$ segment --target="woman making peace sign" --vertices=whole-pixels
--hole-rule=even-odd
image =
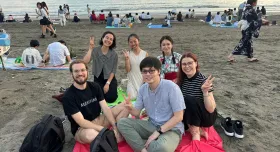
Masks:
[[[139,66],[140,66],[140,62],[146,57],[148,56],[148,53],[140,48],[139,43],[139,38],[136,34],[132,34],[128,36],[128,41],[131,51],[122,50],[125,58],[125,67],[127,74],[128,79],[127,90],[127,94],[130,94],[131,98],[134,99],[137,97],[138,93],[140,87],[143,83],[142,75]]]
[[[192,140],[200,140],[200,135],[205,137],[207,140],[208,136],[207,133],[203,131],[202,127],[209,127],[213,125],[215,121],[217,116],[216,105],[215,100],[213,96],[213,87],[212,83],[214,79],[210,76],[207,78],[199,72],[199,67],[197,58],[195,54],[191,53],[184,53],[180,61],[180,67],[178,73],[177,83],[181,89],[183,94],[186,106],[183,121],[185,128],[189,127],[189,130],[192,135]]]
[[[95,48],[94,41],[94,37],[90,37],[90,42],[89,49],[83,60],[87,63],[88,63],[92,60],[93,60],[92,71],[92,73],[94,77],[94,82],[98,83],[103,90],[104,92],[104,97],[106,101],[106,102],[111,103],[115,101],[118,97],[117,90],[117,81],[115,77],[118,61],[118,56],[114,49],[116,46],[116,39],[115,35],[111,32],[109,31],[105,31],[107,32],[104,32],[99,42],[100,46],[96,47]]]

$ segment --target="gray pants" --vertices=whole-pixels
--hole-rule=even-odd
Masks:
[[[152,135],[156,128],[151,122],[144,120],[128,118],[123,118],[118,121],[117,126],[120,132],[123,136],[128,144],[130,145],[133,150],[139,152],[143,149],[145,148],[145,144],[150,135]],[[166,132],[161,135],[155,140],[151,142],[148,148],[147,147],[148,152],[174,152],[178,145],[181,139],[181,134],[179,130],[171,130]]]

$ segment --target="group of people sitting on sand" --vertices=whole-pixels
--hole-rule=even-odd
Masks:
[[[128,78],[127,91],[128,96],[125,96],[123,102],[112,108],[108,107],[107,103],[113,103],[118,97],[118,84],[116,76],[119,60],[116,50],[116,37],[114,33],[107,31],[103,34],[97,46],[94,42],[94,37],[90,37],[89,45],[89,49],[83,59],[77,59],[71,62],[70,67],[70,72],[74,81],[72,85],[64,92],[62,100],[64,111],[68,118],[71,124],[71,131],[76,141],[84,144],[92,142],[98,134],[104,127],[108,128],[112,127],[118,142],[125,140],[131,147],[135,151],[173,151],[177,148],[182,136],[186,130],[190,132],[193,140],[200,140],[201,137],[208,139],[208,135],[205,129],[213,125],[217,116],[216,104],[213,94],[213,76],[206,77],[200,72],[198,59],[196,55],[190,52],[186,52],[182,54],[176,52],[174,46],[174,40],[169,36],[164,36],[159,40],[160,48],[162,54],[157,57],[153,57],[149,56],[148,52],[141,49],[140,44],[140,38],[135,34],[129,35],[127,39],[129,51],[123,49],[123,57],[125,69]],[[132,115],[139,119],[142,115],[143,108],[149,120],[134,119],[127,116]],[[92,60],[92,73],[93,81],[89,80],[89,72],[88,65]],[[132,100],[137,100],[133,105]]]
[[[153,18],[148,11],[147,15],[143,12],[139,17],[138,13],[135,13],[135,17],[134,15],[133,17],[131,13],[125,14],[121,19],[119,14],[117,14],[114,16],[111,11],[109,12],[107,16],[106,17],[103,10],[101,10],[100,14],[97,16],[93,10],[91,14],[90,15],[90,21],[94,23],[106,23],[107,26],[111,26],[120,27],[124,26],[128,27],[131,23],[141,23],[141,20],[152,20]]]
[[[37,40],[31,40],[30,43],[30,47],[26,48],[23,52],[21,58],[21,66],[30,67],[42,67],[47,65],[50,66],[61,66],[72,61],[70,52],[67,47],[66,44],[66,42],[62,40],[57,41],[59,42],[54,42],[48,45],[46,51],[43,56],[42,56],[38,50],[37,50],[40,45],[39,41]]]

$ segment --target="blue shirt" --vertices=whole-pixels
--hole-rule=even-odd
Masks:
[[[148,116],[149,116],[149,120],[153,125],[158,126],[162,126],[174,116],[174,112],[182,111],[182,110],[186,109],[184,100],[183,95],[179,87],[173,82],[169,80],[161,79],[159,84],[155,91],[151,91],[147,82],[140,87],[137,99],[135,104],[135,108],[138,110],[143,110],[141,109],[145,108]],[[184,132],[184,126],[182,122],[179,122],[172,130],[177,129],[181,130],[182,135]]]
[[[112,17],[107,17],[106,26],[112,26],[112,22],[114,21],[114,18]]]

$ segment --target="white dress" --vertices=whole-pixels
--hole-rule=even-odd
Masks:
[[[131,51],[129,52],[130,68],[131,69],[129,73],[128,71],[127,77],[128,77],[127,89],[127,93],[130,94],[131,99],[135,99],[137,97],[138,93],[140,87],[143,83],[142,75],[140,69],[140,63],[146,56],[147,52],[141,50],[139,54],[137,55],[135,55],[133,51]]]

